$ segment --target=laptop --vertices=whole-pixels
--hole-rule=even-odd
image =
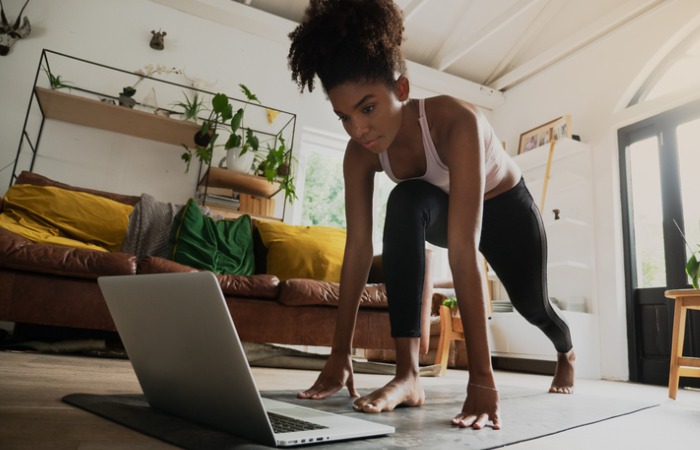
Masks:
[[[390,434],[395,431],[394,427],[261,397],[254,380],[243,348],[217,279],[211,272],[191,272],[99,277],[98,282],[146,399],[152,407],[195,422],[269,446],[293,446]],[[303,429],[290,428],[299,422]]]

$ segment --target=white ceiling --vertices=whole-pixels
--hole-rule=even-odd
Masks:
[[[404,52],[408,60],[497,91],[503,92],[572,54],[593,43],[644,14],[648,14],[668,0],[395,0],[404,12],[405,24]],[[298,23],[310,0],[231,0],[261,11]]]

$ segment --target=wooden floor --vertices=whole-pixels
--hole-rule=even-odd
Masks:
[[[138,393],[140,389],[129,362],[125,360],[45,355],[30,353],[0,351],[0,450],[71,449],[170,449],[174,447],[63,403],[59,399],[70,392],[103,393]],[[645,399],[660,403],[659,407],[508,447],[516,449],[631,449],[696,448],[700,440],[700,391],[680,390],[676,401],[668,399],[666,387],[637,385],[630,383],[594,380],[577,380],[577,392],[609,396],[612,402],[617,398]],[[302,389],[311,385],[317,372],[254,368],[254,373],[260,389]],[[497,372],[497,383],[547,389],[550,381],[548,377],[510,372]],[[358,388],[379,386],[389,380],[387,376],[358,374],[355,381]],[[422,378],[425,385],[466,380],[466,372],[449,370],[444,378]],[[449,418],[457,411],[445,411],[445,426],[449,426]]]

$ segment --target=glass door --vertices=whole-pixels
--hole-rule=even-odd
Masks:
[[[691,253],[683,238],[684,234],[692,249],[697,249],[700,242],[700,138],[700,101],[659,115],[622,129],[618,132],[621,178],[628,326],[628,340],[630,360],[630,380],[646,383],[667,385],[670,351],[673,308],[664,295],[664,290],[690,287],[689,279],[685,273],[685,264]],[[700,319],[691,313],[686,336],[686,354],[700,353]]]

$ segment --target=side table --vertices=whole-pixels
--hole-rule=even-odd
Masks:
[[[675,302],[669,378],[669,397],[675,400],[678,390],[679,380],[680,376],[700,378],[700,358],[694,357],[683,357],[683,350],[686,324],[687,310],[700,310],[700,290],[692,289],[683,289],[679,290],[667,290],[664,295]]]

